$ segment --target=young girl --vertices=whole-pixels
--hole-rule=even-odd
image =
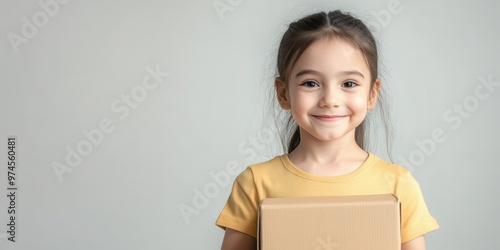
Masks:
[[[327,196],[381,194],[391,193],[398,197],[401,203],[401,218],[402,222],[401,239],[403,250],[425,250],[424,234],[439,228],[438,224],[428,211],[418,184],[409,171],[401,167],[384,161],[364,149],[365,119],[368,112],[375,107],[380,92],[381,82],[378,76],[378,58],[375,40],[369,30],[360,20],[339,11],[334,11],[327,14],[323,12],[310,15],[290,24],[281,41],[277,59],[278,75],[275,80],[276,95],[281,108],[290,112],[295,128],[288,144],[288,153],[262,163],[250,166],[237,177],[228,200],[215,224],[226,230],[222,246],[222,250],[231,249],[239,250],[256,249],[258,206],[262,199],[276,197]]]

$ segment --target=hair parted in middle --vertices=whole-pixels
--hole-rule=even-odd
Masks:
[[[290,24],[283,36],[280,43],[277,56],[277,74],[276,79],[286,84],[292,69],[302,54],[311,44],[322,39],[328,39],[332,38],[341,39],[360,51],[364,57],[370,71],[370,90],[372,91],[378,76],[378,54],[376,42],[371,32],[363,22],[349,14],[345,14],[338,10],[326,13],[320,12],[306,16]],[[285,128],[278,128],[285,131],[282,133],[283,144],[287,145],[285,149],[289,154],[300,144],[300,129],[289,112],[287,115]],[[366,119],[355,129],[355,141],[361,148],[365,150],[367,145],[366,134]],[[379,107],[386,133],[386,138],[388,141],[388,125],[387,114],[384,113],[383,98],[379,95]]]

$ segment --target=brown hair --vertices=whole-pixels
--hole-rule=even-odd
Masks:
[[[334,37],[345,41],[361,51],[364,56],[370,71],[371,90],[372,89],[378,76],[378,55],[376,42],[371,32],[363,22],[349,14],[345,14],[337,10],[328,13],[322,12],[317,13],[304,17],[297,21],[291,23],[282,38],[279,47],[277,58],[277,78],[282,82],[286,83],[291,70],[303,52],[313,43],[321,39]],[[289,137],[287,151],[289,154],[300,144],[300,131],[298,126],[289,112],[286,119],[284,142]],[[367,145],[366,134],[367,130],[366,125],[367,121],[366,119],[355,129],[355,140],[358,145],[365,150]],[[388,143],[389,133],[387,115],[384,111],[383,98],[379,93],[378,102],[378,106],[386,132],[386,139]],[[289,133],[293,130],[293,134]]]

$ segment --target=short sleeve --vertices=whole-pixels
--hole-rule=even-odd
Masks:
[[[397,196],[401,203],[401,213],[402,225],[401,238],[403,244],[416,238],[439,228],[439,225],[429,212],[419,185],[412,175],[408,171],[408,175],[402,178],[398,189]]]
[[[225,206],[219,216],[216,222],[216,225],[223,229],[229,228],[247,234],[256,238],[257,234],[257,223],[259,198],[255,186],[253,175],[251,169],[247,167],[235,180],[230,195]]]

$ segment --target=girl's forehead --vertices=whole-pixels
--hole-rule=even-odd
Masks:
[[[311,44],[302,54],[298,59],[291,71],[293,78],[293,73],[306,68],[310,68],[319,71],[326,71],[323,73],[334,73],[335,71],[356,70],[362,72],[364,75],[369,76],[369,68],[365,58],[361,51],[343,39],[335,38],[328,38],[319,40]]]

